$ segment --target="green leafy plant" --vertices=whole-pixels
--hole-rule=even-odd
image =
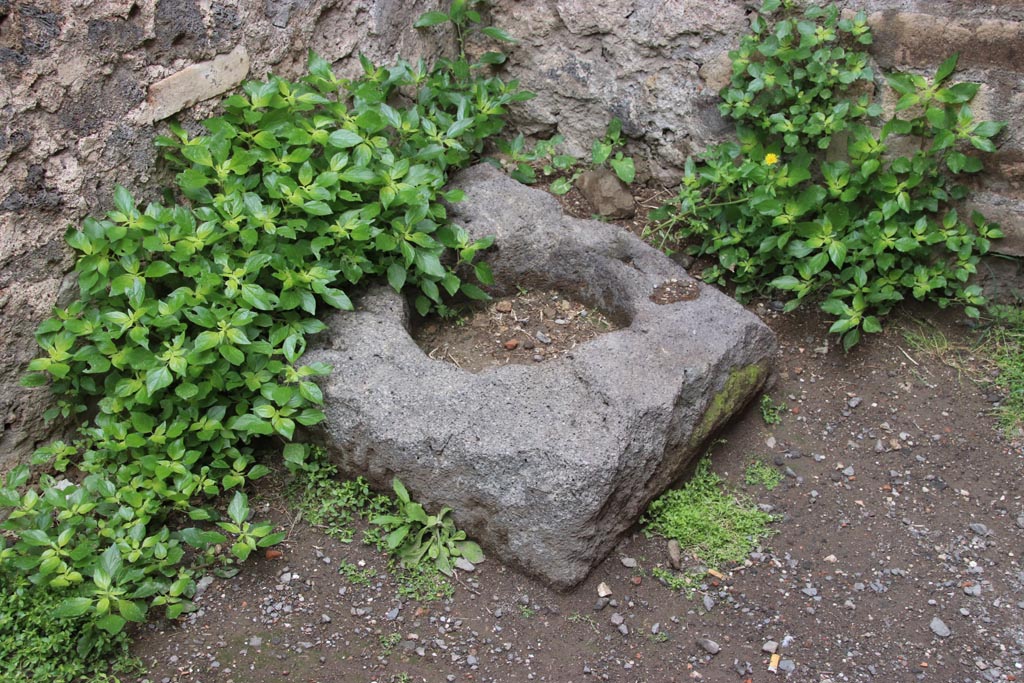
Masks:
[[[32,584],[24,574],[7,568],[0,568],[0,653],[0,679],[14,683],[25,681],[45,681],[55,683],[69,683],[85,680],[101,683],[117,681],[108,673],[135,672],[140,668],[140,662],[130,656],[127,633],[109,634],[103,631],[95,632],[95,639],[89,648],[80,648],[82,630],[95,630],[90,616],[71,617],[61,620],[54,619],[53,613],[62,606],[65,596],[61,590]]]
[[[285,538],[286,534],[282,532],[273,532],[273,525],[268,522],[253,524],[247,521],[251,512],[248,505],[248,497],[243,492],[236,492],[227,510],[229,522],[218,522],[218,526],[234,536],[235,541],[231,548],[231,552],[241,561],[245,561],[251,553],[258,548],[263,548],[277,544]]]
[[[382,634],[379,639],[381,650],[381,654],[386,657],[390,655],[394,650],[402,641],[402,634],[398,632],[393,632],[388,634]]]
[[[593,143],[591,153],[591,163],[594,168],[598,168],[606,164],[611,168],[619,179],[628,184],[633,182],[635,178],[635,166],[633,158],[625,155],[621,149],[625,143],[621,133],[622,125],[621,120],[615,117],[609,123],[604,136]]]
[[[506,107],[531,95],[487,72],[495,57],[470,64],[463,53],[459,59],[381,67],[362,57],[362,76],[339,80],[324,59],[310,53],[307,76],[295,81],[278,78],[249,82],[222,103],[223,114],[203,122],[204,134],[195,135],[174,124],[157,142],[174,168],[182,203],[143,203],[118,186],[110,213],[67,230],[66,240],[77,253],[78,299],[41,324],[36,336],[43,353],[29,365],[26,386],[49,385],[58,402],[46,415],[78,423],[72,442],[56,441],[38,450],[32,464],[50,468],[34,479],[28,467],[13,468],[0,488],[1,530],[13,543],[0,548],[1,566],[23,572],[30,582],[66,596],[50,616],[57,620],[86,620],[87,626],[76,630],[81,657],[156,606],[172,619],[191,608],[197,569],[245,560],[254,550],[281,540],[268,522],[252,522],[243,486],[271,471],[253,455],[257,439],[293,440],[297,428],[321,422],[323,394],[314,380],[330,370],[322,364],[300,365],[308,336],[326,328],[317,316],[331,309],[351,310],[351,289],[375,277],[410,295],[421,314],[443,305],[443,296],[488,297],[474,282],[491,283],[490,268],[474,259],[490,245],[447,221],[444,201],[459,201],[460,193],[442,191],[450,170],[468,163],[503,126]],[[463,34],[480,20],[457,1],[448,16]],[[285,464],[301,471],[308,452],[294,444],[285,448]],[[487,26],[481,34],[507,41],[505,33]],[[440,524],[449,543],[462,543],[446,524]],[[235,490],[225,510],[220,497]]]
[[[596,622],[592,616],[583,614],[579,612],[574,612],[565,618],[569,623],[580,624],[586,624],[590,629],[596,633],[600,632]]]
[[[760,409],[763,420],[767,425],[776,425],[781,424],[783,414],[787,409],[787,405],[783,402],[776,403],[768,394],[764,394],[760,400]]]
[[[538,171],[545,179],[555,175],[560,175],[551,181],[549,188],[551,192],[557,195],[566,194],[571,188],[574,180],[578,174],[569,173],[578,162],[575,156],[557,153],[556,147],[564,141],[564,136],[556,135],[546,140],[540,140],[535,143],[532,149],[527,146],[524,136],[520,134],[510,140],[498,140],[496,145],[505,158],[502,165],[509,170],[511,177],[524,184],[534,184],[538,179]]]
[[[412,567],[404,567],[393,561],[389,561],[388,569],[396,583],[396,594],[401,598],[423,602],[428,602],[450,598],[454,592],[453,584],[432,565],[422,564]]]
[[[693,571],[683,571],[677,572],[665,567],[658,566],[651,569],[651,576],[656,579],[671,590],[685,594],[688,599],[692,598],[695,594],[700,585],[703,575],[701,572]]]
[[[371,567],[361,568],[355,564],[343,560],[339,562],[339,574],[345,578],[351,585],[362,586],[371,586],[377,577],[377,571]]]
[[[474,564],[484,561],[484,556],[479,546],[474,542],[467,540],[465,532],[456,528],[451,517],[451,508],[444,507],[435,515],[428,515],[422,505],[411,500],[408,492],[398,478],[394,478],[392,483],[397,500],[397,508],[394,514],[380,515],[370,520],[372,524],[379,525],[386,532],[385,543],[387,549],[395,554],[404,567],[414,567],[430,562],[442,573],[448,576],[452,576],[455,559],[461,557]]]
[[[500,140],[496,143],[499,150],[505,157],[501,163],[516,180],[525,184],[534,184],[538,179],[538,170],[545,179],[555,175],[548,188],[553,194],[562,195],[567,194],[586,169],[580,165],[580,160],[571,155],[557,153],[556,147],[565,141],[563,136],[556,135],[549,139],[537,141],[531,149],[527,144],[522,134],[510,140]],[[625,142],[621,134],[621,121],[614,117],[608,125],[605,135],[592,144],[589,167],[597,169],[607,165],[624,183],[632,183],[635,178],[635,166],[633,158],[625,155],[622,150]]]
[[[979,84],[951,82],[958,55],[946,59],[931,79],[917,74],[892,74],[886,81],[899,98],[890,116],[872,96],[874,77],[867,54],[859,47],[873,41],[864,13],[842,19],[836,6],[808,7],[801,15],[777,0],[767,0],[733,57],[732,83],[722,91],[721,112],[736,121],[738,141],[713,147],[698,161],[689,158],[677,197],[652,215],[662,239],[689,239],[689,252],[715,260],[702,274],[708,282],[732,282],[740,299],[771,291],[790,293],[785,310],[792,310],[809,297],[822,299],[821,308],[836,318],[829,331],[841,335],[844,348],[852,348],[864,333],[881,332],[881,318],[906,297],[933,301],[942,307],[958,302],[972,318],[985,301],[979,286],[969,283],[981,256],[1002,233],[977,212],[966,222],[953,206],[968,193],[957,178],[981,171],[983,162],[972,150],[990,153],[1004,124],[977,120],[969,105]]]
[[[348,480],[338,479],[337,468],[327,462],[323,447],[292,443],[285,446],[284,453],[286,462],[292,470],[292,476],[289,486],[289,497],[304,519],[330,537],[345,543],[353,541],[357,529],[355,522],[359,519],[367,520],[375,516],[387,513],[393,509],[393,502],[388,496],[373,493],[364,477]],[[372,534],[372,538],[363,537],[366,542],[375,544],[380,534]]]
[[[770,491],[773,490],[781,483],[783,476],[779,471],[761,460],[755,459],[748,464],[744,472],[744,483],[748,486],[761,486]]]
[[[721,478],[711,470],[709,458],[704,458],[698,464],[693,476],[683,487],[669,490],[651,503],[641,520],[645,535],[677,540],[683,550],[691,553],[710,568],[717,568],[727,564],[740,562],[754,549],[758,541],[768,536],[770,532],[768,526],[772,517],[741,497],[725,493]]]
[[[415,28],[426,28],[450,23],[455,31],[459,52],[459,62],[442,61],[441,66],[446,67],[456,64],[451,68],[456,76],[464,79],[468,77],[467,69],[484,65],[494,65],[503,64],[508,57],[500,51],[485,52],[474,66],[467,62],[466,46],[468,41],[481,35],[493,40],[505,43],[514,43],[519,42],[505,30],[497,27],[484,25],[482,14],[476,9],[486,4],[483,0],[452,0],[448,12],[436,11],[425,12],[414,23]]]

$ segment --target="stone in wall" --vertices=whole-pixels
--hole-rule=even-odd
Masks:
[[[603,0],[588,3],[581,0],[522,0],[493,6],[494,23],[506,28],[522,41],[513,51],[507,71],[539,96],[517,111],[513,120],[527,132],[545,136],[557,131],[566,137],[570,153],[586,157],[593,140],[602,136],[609,120],[616,116],[623,121],[623,133],[631,139],[630,152],[642,158],[647,174],[663,182],[675,182],[687,155],[725,137],[731,129],[717,112],[717,90],[722,84],[720,74],[712,87],[704,80],[706,65],[721,65],[722,57],[748,27],[746,4],[738,0],[710,3],[693,0]]]

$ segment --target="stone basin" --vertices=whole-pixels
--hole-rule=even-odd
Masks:
[[[771,372],[776,346],[774,335],[759,319],[722,293],[691,278],[680,265],[617,226],[565,216],[554,197],[514,181],[489,165],[479,165],[457,174],[450,185],[464,190],[466,198],[450,210],[451,219],[477,237],[495,235],[495,246],[486,256],[503,288],[543,286],[561,291],[614,317],[624,327],[588,341],[569,354],[543,364],[498,366],[476,374],[428,357],[410,335],[410,309],[404,297],[385,287],[370,288],[357,302],[356,312],[332,315],[326,331],[301,362],[325,361],[335,368],[323,382],[326,418],[315,435],[344,472],[363,475],[376,487],[387,491],[394,475],[430,510],[451,506],[456,523],[490,553],[563,590],[580,582],[638,519],[650,501],[681,476],[691,460],[705,449],[713,433],[760,391]]]

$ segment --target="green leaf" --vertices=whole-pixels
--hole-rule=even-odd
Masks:
[[[147,278],[159,278],[176,272],[174,268],[171,265],[164,261],[154,261],[148,266],[144,272],[144,276]]]
[[[408,519],[423,525],[429,525],[430,521],[422,505],[415,502],[410,502],[404,505],[404,513]]]
[[[485,285],[494,285],[494,278],[492,268],[486,263],[482,263],[475,264],[474,270],[477,280]]]
[[[87,597],[74,597],[63,600],[51,613],[51,616],[58,619],[75,617],[80,616],[88,612],[92,605],[92,599]]]
[[[239,491],[235,493],[228,507],[227,512],[230,519],[236,524],[240,526],[245,522],[249,514],[248,500],[246,494]]]
[[[882,327],[880,322],[876,316],[868,316],[863,319],[861,326],[865,333],[878,333],[882,331]]]
[[[116,579],[122,567],[122,559],[120,551],[117,545],[110,545],[107,549],[100,557],[99,566],[111,579]]]
[[[296,444],[293,443],[285,445],[282,453],[285,461],[293,466],[301,466],[305,463],[308,452],[308,447],[304,444]]]
[[[127,189],[120,185],[116,185],[114,193],[114,205],[118,211],[126,216],[130,216],[135,211],[135,202],[132,196]]]
[[[332,307],[342,310],[350,311],[354,310],[353,304],[348,296],[342,290],[331,288],[325,288],[321,295],[325,302]]]
[[[906,236],[898,239],[894,245],[898,251],[906,253],[917,249],[921,244],[913,237]]]
[[[400,480],[396,476],[392,482],[392,486],[395,493],[399,500],[403,503],[410,503],[410,496],[407,490]]]
[[[276,545],[283,541],[288,535],[284,532],[277,532],[275,533],[266,535],[257,542],[257,547],[264,548]]]
[[[329,146],[340,149],[347,149],[360,144],[365,141],[359,134],[347,129],[338,129],[331,133],[327,140]],[[343,177],[348,174],[342,174]]]
[[[469,283],[463,283],[461,287],[461,292],[471,299],[481,301],[486,301],[491,299],[490,295],[474,285]]]
[[[495,27],[485,27],[481,29],[482,33],[495,40],[511,43],[519,42],[515,38],[502,29]]]
[[[620,180],[627,184],[632,183],[635,178],[635,168],[633,159],[629,157],[612,159],[609,163]]]
[[[145,611],[137,602],[122,599],[117,602],[119,612],[126,620],[134,622],[143,622],[145,619]]]
[[[21,386],[28,387],[37,387],[45,385],[50,380],[46,374],[37,372],[29,373],[22,377],[20,381]]]
[[[460,541],[455,543],[460,555],[473,564],[477,564],[485,560],[484,553],[478,544],[472,541]]]
[[[412,26],[415,28],[424,28],[434,26],[449,21],[450,19],[449,15],[445,13],[437,11],[430,11],[419,16]]]
[[[613,149],[611,145],[599,140],[595,140],[592,146],[591,159],[592,162],[595,166],[599,166],[607,160]]]
[[[842,268],[844,264],[847,254],[847,248],[846,244],[840,241],[834,241],[829,245],[828,250],[829,258],[837,268]]]
[[[1004,122],[997,122],[987,121],[978,124],[972,133],[977,136],[989,138],[996,135],[1005,127],[1006,123]]]
[[[954,53],[940,65],[935,75],[934,83],[937,85],[945,81],[953,72],[956,68],[959,56],[959,53]]]
[[[216,347],[220,342],[220,335],[216,332],[208,331],[199,334],[194,343],[193,350],[199,352],[207,350]]]
[[[441,264],[437,254],[421,250],[417,250],[415,256],[415,262],[418,268],[427,275],[439,278],[444,277],[446,271]]]
[[[173,378],[168,366],[161,366],[149,371],[146,376],[146,389],[150,396],[155,396],[159,390],[171,384]]]
[[[865,178],[870,177],[874,172],[878,170],[881,164],[877,159],[867,159],[861,166],[861,175]]]
[[[504,63],[507,61],[507,57],[504,53],[495,51],[487,51],[479,57],[479,62],[483,64],[494,65],[499,65]]]
[[[96,622],[96,626],[110,634],[115,635],[123,629],[127,621],[121,616],[114,614],[107,614]]]
[[[563,195],[568,193],[572,188],[572,183],[570,179],[563,177],[564,178],[559,178],[552,182],[550,189],[551,192],[556,195]]]
[[[451,124],[446,133],[446,137],[453,138],[457,138],[472,127],[477,122],[472,118],[462,118]]]
[[[405,284],[407,275],[406,269],[401,264],[393,263],[387,268],[387,279],[389,283],[396,292],[400,292]]]
[[[406,525],[402,525],[390,533],[386,538],[386,544],[389,549],[393,550],[399,547],[405,539],[410,531],[410,527]]]
[[[228,344],[225,344],[217,347],[217,349],[220,355],[231,364],[237,366],[241,366],[245,361],[245,356],[243,352],[236,347]]]
[[[800,280],[792,276],[783,276],[776,278],[770,282],[770,286],[783,290],[788,291],[796,289],[800,286]]]

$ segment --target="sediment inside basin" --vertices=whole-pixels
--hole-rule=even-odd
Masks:
[[[480,372],[493,367],[511,364],[535,365],[561,357],[570,357],[579,346],[601,335],[621,328],[615,317],[563,293],[550,289],[518,289],[515,293],[470,307],[461,316],[444,319],[436,315],[414,321],[410,332],[418,345],[431,359],[452,363],[469,372]]]

